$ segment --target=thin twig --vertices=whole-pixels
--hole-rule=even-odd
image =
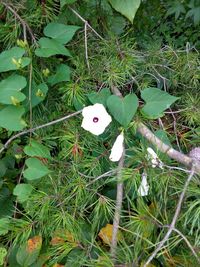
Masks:
[[[24,38],[26,41],[26,33],[25,29],[27,29],[32,39],[36,46],[38,46],[37,41],[30,27],[27,23],[27,22],[22,19],[19,15],[8,3],[1,1],[1,4],[5,6],[7,10],[8,9],[11,13],[12,12],[15,17],[19,20],[23,27],[24,31]]]
[[[32,105],[32,79],[33,67],[31,62],[30,67],[29,82],[29,98],[28,96],[29,104],[29,110],[30,114],[29,119],[30,128],[33,128],[33,124],[32,122],[33,118]],[[31,131],[30,134],[30,138],[31,140],[32,133]]]
[[[188,186],[190,182],[193,177],[193,176],[195,172],[194,167],[193,165],[190,173],[186,181],[182,192],[179,198],[179,200],[171,223],[167,232],[162,240],[154,251],[145,263],[144,266],[145,267],[147,267],[150,263],[156,256],[159,251],[161,250],[165,243],[169,238],[171,234],[175,227],[175,225],[177,221],[181,208],[184,197]]]
[[[85,48],[85,53],[86,63],[89,71],[90,73],[90,66],[88,56],[88,52],[87,37],[87,29],[88,23],[86,20],[84,28],[84,34]]]
[[[194,255],[200,265],[200,259],[196,253],[193,247],[189,241],[186,237],[182,232],[175,228],[173,228],[173,231],[177,233],[179,234],[177,235],[180,235],[187,245],[191,251],[193,255]],[[164,226],[162,227],[170,228],[170,226]]]
[[[125,149],[123,147],[123,151],[122,156],[118,164],[117,177],[117,191],[116,204],[114,217],[113,224],[112,238],[111,251],[111,256],[113,260],[114,261],[115,261],[116,255],[117,241],[117,237],[119,226],[121,211],[122,207],[123,195],[123,182],[121,181],[122,175],[122,171],[124,164],[125,153]]]
[[[171,108],[169,109],[171,112],[171,114],[173,118],[173,124],[174,132],[176,139],[177,146],[180,152],[181,152],[181,150],[178,138],[177,129],[176,124],[177,126],[177,121],[175,116],[174,113],[173,113]]]
[[[73,9],[74,8],[69,7],[70,10],[83,22],[85,23],[83,24],[87,24],[88,27],[102,40],[104,40],[103,37],[101,37],[91,25],[81,16],[78,12]]]
[[[25,135],[29,133],[32,133],[37,130],[54,125],[55,124],[61,122],[77,115],[81,113],[83,111],[81,110],[76,112],[75,112],[66,116],[60,118],[52,121],[35,127],[24,131],[20,132],[17,134],[13,136],[9,139],[8,140],[3,146],[0,150],[0,154],[5,150],[12,141],[21,136]]]
[[[111,170],[109,171],[104,173],[97,177],[86,185],[86,187],[87,187],[92,184],[99,180],[100,179],[106,177],[108,177],[116,173],[117,171],[117,169],[113,169],[115,170]],[[84,175],[80,173],[80,175],[86,176]]]

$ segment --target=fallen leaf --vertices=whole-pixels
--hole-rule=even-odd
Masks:
[[[111,224],[107,224],[106,226],[101,229],[98,235],[102,240],[105,244],[110,245],[112,241],[112,239],[113,225]],[[118,231],[117,239],[118,241],[122,239],[122,236],[120,231]]]

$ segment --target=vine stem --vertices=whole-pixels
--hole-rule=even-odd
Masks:
[[[143,267],[148,267],[148,266],[152,260],[156,257],[157,253],[161,250],[164,245],[169,238],[172,232],[174,231],[177,220],[180,212],[183,200],[188,186],[194,175],[195,171],[193,165],[192,168],[188,177],[186,181],[182,192],[180,195],[178,203],[171,223],[167,232],[162,240],[154,251],[145,263]]]
[[[73,113],[60,118],[44,124],[37,126],[33,128],[31,128],[27,130],[20,132],[17,134],[13,136],[9,139],[8,140],[3,146],[0,150],[0,154],[5,150],[12,141],[21,136],[25,135],[29,133],[32,133],[37,130],[47,127],[51,126],[60,122],[64,121],[81,113],[83,111],[81,110]]]

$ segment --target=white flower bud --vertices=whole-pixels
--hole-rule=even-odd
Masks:
[[[119,161],[123,153],[124,147],[124,136],[122,132],[116,139],[111,150],[111,153],[109,159],[114,162],[115,162]]]

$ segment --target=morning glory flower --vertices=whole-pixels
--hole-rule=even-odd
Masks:
[[[108,114],[105,108],[102,104],[96,103],[96,104],[85,107],[84,107],[82,111],[83,119],[81,126],[81,127],[95,135],[99,135],[103,133],[104,132],[106,127],[109,125],[112,120],[111,116]]]
[[[151,159],[152,166],[153,168],[158,167],[162,169],[163,169],[163,163],[158,157],[154,150],[152,148],[148,147],[147,150],[148,154],[148,158]]]
[[[146,196],[148,195],[149,187],[147,180],[147,175],[144,171],[142,175],[142,180],[140,185],[138,189],[138,195],[141,196]]]
[[[124,135],[122,132],[116,139],[111,150],[111,155],[110,153],[109,159],[114,162],[115,162],[119,161],[123,153],[124,147]]]

